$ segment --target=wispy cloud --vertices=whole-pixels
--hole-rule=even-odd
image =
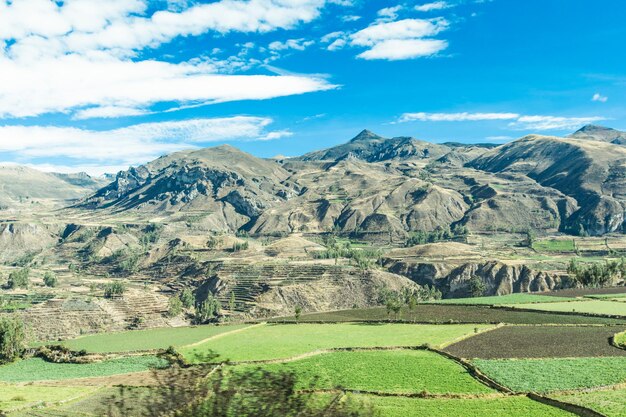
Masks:
[[[416,122],[414,121],[427,122],[464,122],[487,121],[509,121],[507,128],[515,130],[573,130],[579,128],[584,125],[604,120],[607,118],[598,116],[582,117],[568,117],[544,115],[523,115],[516,113],[499,112],[491,113],[472,113],[468,112],[450,113],[433,113],[419,112],[417,113],[404,113],[397,119],[397,123]]]
[[[608,101],[608,97],[606,96],[604,96],[599,93],[595,93],[592,97],[592,101],[596,102],[600,102],[604,103]]]
[[[417,11],[424,12],[428,12],[432,11],[441,10],[453,7],[453,5],[445,1],[437,1],[435,2],[427,3],[415,6],[414,9]]]
[[[202,146],[213,142],[236,141],[272,140],[290,136],[291,132],[287,130],[266,130],[274,121],[266,117],[236,116],[237,117],[196,119],[181,121],[137,124],[122,128],[100,131],[66,127],[40,126],[0,126],[0,153],[11,154],[18,160],[28,163],[37,158],[63,158],[71,160],[79,165],[92,164],[111,166],[129,165],[146,162],[165,153]]]

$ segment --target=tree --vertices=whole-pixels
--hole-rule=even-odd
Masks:
[[[536,238],[535,234],[533,230],[530,229],[525,232],[526,235],[524,240],[523,245],[529,248],[532,248],[534,243],[535,243]]]
[[[394,313],[396,320],[399,318],[399,314],[401,310],[401,303],[396,299],[389,299],[386,304],[387,312],[388,316],[392,311]]]
[[[183,307],[182,301],[177,297],[171,297],[168,302],[168,311],[167,315],[170,317],[175,317],[181,314]]]
[[[55,274],[50,271],[46,271],[44,274],[43,279],[44,284],[48,287],[56,287],[58,283],[58,280]]]
[[[301,306],[297,305],[296,305],[294,309],[294,315],[296,323],[300,321],[299,320],[301,316],[302,310]]]
[[[209,294],[206,300],[197,304],[195,308],[195,315],[194,320],[197,324],[201,324],[206,323],[213,320],[219,316],[221,310],[221,306],[220,301],[211,294]]]
[[[469,290],[471,297],[480,297],[484,295],[486,288],[486,287],[482,280],[478,277],[474,277],[470,279],[469,284]]]
[[[26,345],[26,336],[24,324],[22,320],[16,316],[11,317],[0,317],[0,362],[4,363],[11,362],[18,358],[24,350]]]
[[[12,271],[9,275],[7,286],[11,289],[20,288],[28,288],[30,281],[29,277],[30,275],[30,268],[23,268],[17,271]]]
[[[180,295],[180,299],[184,308],[188,309],[194,306],[195,301],[195,297],[193,294],[192,290],[189,288],[184,288]]]
[[[235,311],[236,304],[236,300],[234,291],[231,291],[229,302],[229,309],[231,313]]]

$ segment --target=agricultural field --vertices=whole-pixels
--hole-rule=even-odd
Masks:
[[[525,304],[521,306],[518,304],[511,304],[507,306],[543,311],[584,313],[600,315],[621,316],[626,317],[626,303],[622,302],[606,300],[590,300],[580,301],[549,303],[541,303]]]
[[[524,396],[510,396],[512,397],[464,399],[417,399],[397,397],[368,397],[371,402],[380,412],[380,417],[431,417],[435,416],[446,417],[457,417],[461,416],[472,417],[487,416],[510,417],[573,417],[574,414],[533,401]]]
[[[535,241],[532,245],[533,249],[538,252],[575,252],[576,248],[573,239],[545,239],[543,240]]]
[[[0,410],[10,410],[33,407],[38,405],[47,404],[54,404],[63,401],[79,398],[95,391],[95,387],[51,386],[19,385],[21,386],[0,384]]]
[[[344,324],[331,324],[261,325],[237,333],[231,334],[194,346],[181,348],[180,352],[190,361],[196,361],[195,356],[203,355],[212,351],[219,355],[219,360],[242,361],[254,361],[287,358],[325,349],[353,347],[389,347],[394,346],[405,347],[429,344],[433,346],[441,345],[472,334],[478,331],[489,329],[494,326],[482,325],[448,325],[442,326],[432,325],[348,323]]]
[[[616,287],[610,287],[588,288],[574,288],[558,290],[550,292],[541,293],[539,294],[554,297],[574,297],[582,297],[598,295],[604,295],[611,296],[620,295],[626,293],[626,287],[622,286]]]
[[[521,392],[545,392],[592,388],[626,383],[626,357],[600,357],[596,358],[560,358],[538,359],[497,359],[493,360],[481,359],[474,360],[474,364],[483,372],[496,381],[514,391]]]
[[[324,322],[328,323],[347,322],[380,321],[395,321],[425,323],[477,323],[540,324],[626,324],[626,318],[608,318],[567,314],[560,314],[515,310],[503,308],[492,308],[488,305],[475,306],[471,305],[437,304],[419,304],[411,308],[403,307],[397,316],[382,307],[365,309],[353,309],[330,312],[305,314],[300,317],[299,322]],[[293,316],[273,319],[268,321],[278,323],[292,323],[296,321]]]
[[[382,351],[358,351],[325,353],[295,361],[276,364],[265,365],[264,369],[271,371],[282,371],[295,372],[302,387],[314,386],[321,389],[331,389],[339,386],[349,390],[415,394],[422,392],[433,394],[481,394],[495,392],[473,378],[464,367],[436,353],[424,350],[384,350]]]
[[[520,304],[543,303],[574,301],[576,298],[561,298],[557,299],[545,295],[528,293],[515,293],[511,294],[498,296],[493,296],[469,298],[447,299],[432,301],[435,304],[454,304],[483,305],[499,305]]]
[[[523,358],[555,358],[617,356],[626,356],[626,350],[619,349],[611,345],[609,340],[615,333],[626,329],[625,326],[507,326],[492,331],[483,333],[448,346],[443,350],[456,356],[471,359],[475,358],[488,359]]]
[[[617,293],[615,294],[596,294],[586,295],[586,297],[594,299],[609,299],[611,300],[616,299],[614,300],[626,299],[626,293]]]
[[[84,364],[60,363],[51,363],[38,358],[27,359],[19,361],[6,365],[0,366],[0,381],[7,382],[22,382],[72,379],[107,376],[135,372],[147,371],[155,367],[161,367],[166,365],[166,362],[154,356],[131,356],[122,358]]]
[[[66,341],[61,344],[75,351],[85,350],[94,353],[126,352],[164,349],[170,346],[182,346],[194,343],[225,333],[242,329],[249,325],[234,325],[218,326],[207,325],[203,326],[168,328],[161,328],[92,335]]]
[[[587,407],[608,417],[622,417],[626,416],[626,388],[617,388],[605,390],[597,390],[585,392],[573,392],[557,394],[553,394],[549,397],[562,401]]]

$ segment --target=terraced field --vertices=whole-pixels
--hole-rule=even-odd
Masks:
[[[556,394],[551,395],[552,398],[569,403],[580,405],[594,410],[608,417],[622,417],[626,416],[626,388],[615,388],[617,389],[602,390],[583,392]]]
[[[399,346],[404,347],[428,344],[435,346],[463,337],[471,335],[477,331],[488,329],[492,327],[487,325],[447,325],[443,326],[402,324],[369,324],[348,323],[344,324],[331,324],[264,325],[251,328],[235,334],[230,334],[196,346],[181,348],[180,352],[190,361],[194,361],[196,355],[202,355],[212,351],[219,355],[219,360],[242,361],[254,361],[287,358],[323,349],[354,347],[382,347]]]
[[[600,357],[598,358],[569,358],[488,360],[478,359],[473,362],[479,367],[479,369],[498,382],[514,391],[523,392],[545,392],[592,388],[626,383],[626,357]]]
[[[244,328],[249,325],[210,326],[212,325],[202,326],[170,328],[161,328],[102,334],[87,336],[63,342],[62,344],[73,350],[85,350],[96,353],[123,352],[164,349],[170,346],[182,346],[198,342],[217,335]]]
[[[278,364],[265,365],[264,369],[272,371],[282,371],[295,372],[302,388],[310,387],[313,383],[316,388],[329,389],[340,387],[350,390],[416,394],[422,392],[433,394],[483,394],[495,391],[473,379],[464,367],[436,353],[423,350],[390,350],[388,351],[359,351],[326,353],[296,361]]]
[[[516,307],[535,310],[559,312],[567,312],[584,313],[600,315],[621,316],[626,317],[626,303],[616,301],[594,300],[587,300],[585,301],[577,301],[562,303],[537,303],[520,305],[518,304],[511,304],[510,307]]]
[[[626,350],[618,349],[610,344],[610,339],[615,333],[626,329],[626,326],[605,326],[601,327],[593,326],[578,327],[570,326],[506,326],[492,331],[477,335],[446,347],[445,351],[459,357],[468,358],[496,359],[509,358],[554,358],[616,356],[626,356]]]
[[[626,323],[626,318],[607,318],[578,315],[520,311],[502,308],[492,308],[488,305],[475,306],[471,305],[435,304],[420,304],[410,309],[406,307],[402,308],[398,315],[388,313],[386,308],[354,309],[323,313],[312,313],[303,315],[298,321],[303,322],[326,322],[330,323],[339,322],[386,321],[390,320],[407,322],[430,323],[498,323],[521,324],[615,324]],[[295,322],[295,317],[285,317],[269,320],[278,323]]]

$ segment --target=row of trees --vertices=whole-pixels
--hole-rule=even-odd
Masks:
[[[185,288],[175,297],[171,297],[169,301],[168,314],[171,317],[176,317],[184,311],[193,309],[193,319],[196,324],[203,324],[214,320],[219,317],[222,307],[220,300],[210,293],[204,301],[196,302],[195,296],[190,288]],[[231,299],[230,306],[231,310],[234,309],[234,294],[231,293]]]
[[[8,289],[27,288],[31,285],[30,274],[30,268],[21,268],[21,269],[12,271],[9,275],[7,281],[6,286]],[[45,286],[52,287],[56,287],[58,284],[58,280],[55,274],[50,271],[46,271],[43,276],[43,282]]]
[[[404,245],[408,247],[423,244],[439,242],[467,236],[468,234],[468,230],[466,226],[458,224],[451,227],[453,228],[437,226],[434,230],[429,232],[420,230],[413,232]]]
[[[617,281],[622,280],[626,278],[626,260],[623,258],[618,261],[610,261],[587,264],[582,264],[573,259],[570,262],[567,269],[568,275],[581,285],[587,287],[600,287],[613,285]]]

